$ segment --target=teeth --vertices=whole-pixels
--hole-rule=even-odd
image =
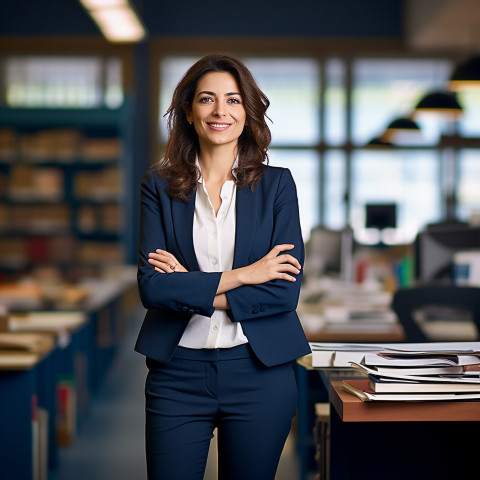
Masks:
[[[221,128],[229,126],[229,124],[208,124],[211,126],[217,128]]]

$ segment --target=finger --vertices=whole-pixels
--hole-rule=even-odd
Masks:
[[[291,255],[287,254],[286,257],[287,257],[287,261],[293,265],[300,270],[302,267],[300,263],[297,258],[296,258]]]
[[[170,270],[175,270],[175,267],[179,264],[177,263],[173,256],[168,256],[161,254],[154,253],[150,253],[149,256],[150,257],[149,261],[151,264],[150,260],[153,260],[167,265],[172,269]]]
[[[174,255],[167,251],[159,249],[157,249],[156,252],[157,253],[165,256],[171,260],[175,263],[178,263]]]
[[[301,269],[301,265],[297,259],[291,255],[287,254],[283,254],[276,257],[276,260],[282,263],[288,263],[294,265],[297,269]]]
[[[275,245],[271,251],[267,255],[267,257],[275,257],[281,253],[281,252],[286,250],[290,250],[294,248],[294,244],[278,244],[280,245]]]
[[[153,258],[151,258],[147,261],[154,266],[154,267],[162,269],[164,272],[168,273],[175,270],[175,267],[165,262],[163,262]]]
[[[300,270],[294,266],[289,264],[281,264],[278,271],[281,272],[288,272],[293,273],[296,275],[300,274]]]
[[[296,278],[291,276],[292,275],[285,274],[287,273],[283,273],[277,278],[281,279],[286,280],[290,282],[295,282],[296,280]]]

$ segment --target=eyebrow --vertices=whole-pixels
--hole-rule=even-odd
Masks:
[[[198,93],[197,97],[203,94],[212,95],[210,96],[215,96],[217,95],[213,92],[209,91],[203,91]],[[225,96],[242,95],[238,92],[229,92],[225,94]]]

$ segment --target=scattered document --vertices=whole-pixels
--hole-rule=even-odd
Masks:
[[[312,352],[312,368],[345,367],[349,367],[351,362],[358,363],[362,363],[366,355],[373,354],[387,356],[402,356],[405,366],[409,364],[406,360],[410,357],[423,357],[425,360],[424,365],[433,365],[427,359],[435,355],[442,355],[454,360],[453,366],[466,363],[469,364],[475,361],[472,357],[480,354],[480,342],[440,342],[418,343],[394,343],[382,344],[354,343],[350,344],[344,343],[324,343],[312,342],[310,345]],[[452,363],[446,362],[447,365]]]
[[[372,401],[455,401],[476,400],[480,400],[480,393],[374,393],[368,386],[368,379],[353,379],[342,381],[342,389],[356,396],[365,402]]]

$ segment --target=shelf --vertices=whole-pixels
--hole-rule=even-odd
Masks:
[[[91,109],[60,109],[0,108],[0,269],[0,274],[6,275],[28,273],[38,267],[56,268],[62,275],[68,270],[76,271],[97,269],[117,263],[124,263],[125,257],[124,245],[125,187],[124,171],[126,164],[127,141],[129,137],[126,125],[128,108],[116,109],[99,108]]]
[[[27,165],[45,167],[58,167],[64,169],[99,169],[111,166],[117,165],[119,161],[119,157],[109,158],[84,159],[77,156],[70,160],[49,158],[43,159],[27,158],[19,156],[16,156],[7,161],[5,158],[0,158],[0,167],[7,168],[13,165]]]
[[[32,128],[39,129],[59,127],[88,128],[118,128],[123,120],[125,113],[123,108],[115,109],[100,108],[90,109],[66,109],[22,108],[9,108],[5,107],[0,109],[0,126],[8,126],[18,128]]]

